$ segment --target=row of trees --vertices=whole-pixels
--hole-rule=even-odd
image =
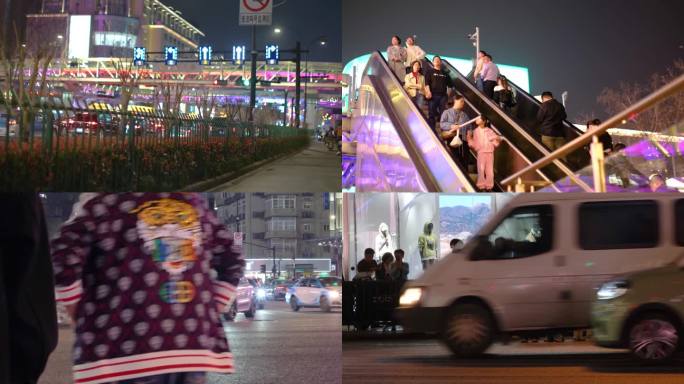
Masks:
[[[599,94],[597,101],[609,115],[614,115],[624,110],[665,85],[671,82],[684,73],[684,59],[678,59],[662,73],[653,74],[647,82],[621,82],[617,88],[606,88]],[[625,127],[649,132],[662,132],[684,121],[684,92],[679,92],[651,108],[632,117]]]

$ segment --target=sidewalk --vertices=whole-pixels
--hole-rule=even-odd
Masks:
[[[341,190],[341,158],[333,151],[329,151],[323,143],[313,142],[309,147],[301,152],[268,164],[254,171],[212,189],[207,192],[305,192],[329,192]]]

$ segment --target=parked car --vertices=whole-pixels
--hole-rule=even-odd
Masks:
[[[302,307],[319,307],[323,311],[329,312],[333,307],[341,307],[342,303],[342,297],[341,293],[342,287],[342,279],[335,277],[322,277],[318,278],[302,278],[289,288],[286,297],[286,302],[289,303],[293,311],[297,311]]]
[[[473,356],[484,352],[497,337],[533,333],[550,335],[591,326],[591,307],[597,286],[614,276],[659,267],[671,262],[684,251],[684,240],[674,241],[672,228],[678,228],[680,235],[684,227],[684,198],[674,194],[524,194],[516,197],[503,209],[497,213],[461,251],[448,255],[415,280],[408,282],[401,295],[396,315],[404,327],[417,331],[440,334],[444,342],[456,356]]]
[[[240,280],[237,289],[237,297],[230,308],[223,315],[224,319],[228,321],[234,321],[238,313],[243,313],[248,318],[253,318],[255,315],[257,310],[257,306],[254,289],[247,279],[243,277]]]
[[[604,283],[598,291],[592,309],[592,322],[594,338],[598,345],[610,348],[629,348],[633,356],[642,361],[652,363],[663,363],[671,359],[684,345],[682,338],[684,330],[684,302],[682,298],[684,294],[684,256],[678,262],[660,268],[624,276]],[[680,227],[678,233],[680,242],[684,242],[684,228]]]

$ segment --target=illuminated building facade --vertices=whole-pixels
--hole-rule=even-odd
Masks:
[[[56,57],[64,59],[79,59],[117,57],[130,57],[135,46],[145,46],[149,52],[161,52],[166,44],[176,46],[181,50],[191,50],[196,48],[203,33],[184,19],[179,12],[157,0],[43,0],[39,13],[27,15],[27,48],[34,52],[47,49],[51,50]]]

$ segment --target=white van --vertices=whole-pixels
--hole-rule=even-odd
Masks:
[[[661,266],[684,255],[684,196],[676,194],[523,194],[514,198],[504,209],[500,210],[460,252],[450,254],[430,268],[419,278],[408,283],[401,294],[397,317],[406,328],[421,332],[438,333],[456,356],[472,356],[484,352],[494,340],[516,334],[545,333],[590,327],[590,306],[595,297],[595,289],[602,283],[620,274]]]

